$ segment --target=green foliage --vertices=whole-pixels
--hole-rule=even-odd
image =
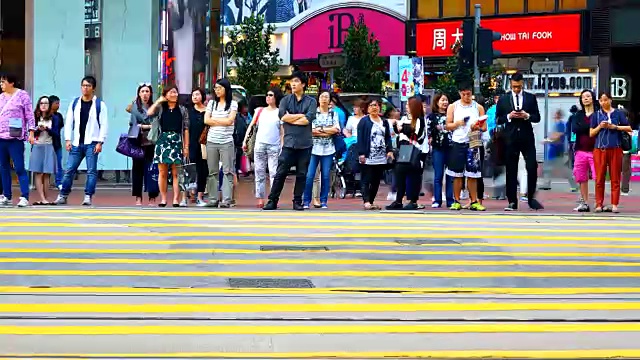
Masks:
[[[276,28],[272,25],[265,26],[264,16],[253,14],[249,17],[244,18],[241,24],[228,32],[228,36],[235,49],[231,59],[235,61],[237,74],[234,80],[245,88],[250,95],[266,93],[268,89],[273,76],[278,69],[281,62],[279,55],[279,49],[271,50],[271,38]]]
[[[337,69],[336,74],[337,81],[342,91],[347,92],[357,92],[380,93],[384,79],[384,59],[379,56],[380,50],[379,42],[369,30],[364,21],[364,17],[360,16],[357,22],[350,27],[346,36],[343,47],[343,53],[345,57],[345,65],[341,68]]]

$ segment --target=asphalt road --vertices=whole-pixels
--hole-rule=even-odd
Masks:
[[[571,358],[640,357],[640,219],[628,216],[609,217],[519,214],[383,213],[313,211],[301,213],[282,211],[271,213],[238,210],[73,208],[4,210],[0,216],[0,357],[207,358],[355,358],[410,357],[460,358],[481,357],[514,358]]]

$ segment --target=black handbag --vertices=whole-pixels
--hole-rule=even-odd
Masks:
[[[418,148],[411,144],[404,144],[399,147],[397,162],[399,164],[411,165],[411,167],[420,168],[420,160],[421,152]]]
[[[632,137],[630,133],[622,131],[624,132],[621,132],[621,147],[623,151],[631,151],[632,149]]]

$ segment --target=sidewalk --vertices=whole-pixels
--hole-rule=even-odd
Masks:
[[[553,182],[552,189],[547,191],[542,190],[538,192],[537,198],[544,204],[546,213],[572,213],[572,209],[576,207],[579,194],[570,192],[567,183],[559,180]],[[99,182],[97,192],[94,201],[94,206],[101,207],[129,207],[134,206],[135,200],[131,195],[130,187],[113,187],[112,184]],[[238,208],[247,209],[255,208],[254,189],[253,177],[240,177],[236,200]],[[622,196],[620,207],[623,214],[640,214],[640,184],[632,183],[632,191],[630,196]],[[362,209],[362,199],[349,196],[345,199],[329,199],[329,209],[339,211],[356,211]],[[283,191],[280,206],[284,209],[291,209],[293,182],[294,178],[290,177]],[[69,199],[69,206],[75,206],[80,204],[84,195],[81,183],[76,185]],[[483,201],[489,212],[502,212],[508,202],[489,199]],[[391,202],[385,199],[390,187],[386,185],[382,185],[376,200],[377,204],[384,206]],[[420,203],[427,206],[425,211],[435,211],[448,212],[448,209],[431,209],[431,194],[427,194],[420,199]],[[49,193],[50,202],[54,199],[58,192],[57,189],[50,188]],[[486,180],[486,193],[492,195],[491,180]],[[520,212],[528,212],[527,203],[520,203]],[[14,201],[19,197],[19,190],[14,185]],[[36,202],[37,196],[34,189],[31,193],[31,200]],[[591,199],[593,199],[593,184],[591,184]],[[190,204],[190,208],[195,208],[195,204]],[[610,199],[607,193],[606,202]],[[168,200],[171,201],[171,193]]]

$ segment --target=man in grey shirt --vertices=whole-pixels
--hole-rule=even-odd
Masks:
[[[300,211],[304,209],[302,199],[312,147],[312,130],[311,125],[316,116],[317,108],[317,103],[314,98],[304,93],[307,82],[307,78],[304,73],[297,71],[292,74],[291,84],[292,94],[286,96],[280,101],[279,116],[283,124],[284,132],[283,147],[278,162],[278,167],[267,203],[263,210],[276,210],[288,173],[292,166],[296,166],[296,178],[294,190],[293,209]]]

